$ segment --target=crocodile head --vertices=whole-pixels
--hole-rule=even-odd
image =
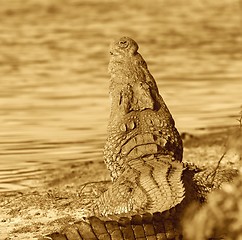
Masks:
[[[109,72],[111,76],[110,88],[111,106],[111,111],[108,128],[108,137],[104,152],[105,161],[110,171],[113,181],[124,171],[127,166],[126,164],[133,159],[137,159],[153,155],[157,156],[162,155],[170,156],[171,161],[181,161],[182,157],[182,141],[175,127],[173,119],[167,107],[159,93],[155,80],[149,71],[146,62],[138,52],[138,44],[132,39],[128,37],[122,37],[110,44],[110,53]]]

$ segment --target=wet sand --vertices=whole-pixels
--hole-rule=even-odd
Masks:
[[[1,240],[16,239],[36,239],[44,234],[59,230],[66,224],[70,224],[82,218],[86,212],[86,207],[91,200],[101,192],[105,190],[110,183],[109,173],[102,161],[80,163],[82,164],[72,164],[68,163],[55,170],[47,172],[43,179],[38,182],[39,187],[17,192],[8,192],[0,194],[0,205],[1,209],[0,224]],[[228,151],[231,140],[234,130],[230,128],[216,133],[197,136],[183,133],[184,147],[184,161],[192,162],[200,166],[215,165],[227,150],[227,154],[223,159],[221,164],[229,168],[238,168],[239,163],[238,158],[234,151]]]

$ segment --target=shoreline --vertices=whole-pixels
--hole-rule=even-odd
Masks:
[[[87,162],[70,164],[68,163],[55,170],[47,171],[43,179],[40,180],[39,186],[21,191],[12,191],[0,193],[0,206],[1,210],[0,217],[0,226],[1,240],[20,239],[38,239],[41,235],[56,231],[66,224],[70,224],[85,216],[85,208],[91,200],[94,197],[99,193],[104,191],[110,183],[109,173],[103,161],[89,161]],[[231,127],[218,132],[211,133],[197,136],[186,133],[182,133],[184,144],[184,149],[183,162],[191,162],[201,167],[209,165],[213,165],[218,162],[226,150],[228,154],[223,159],[221,164],[236,168],[236,160],[226,148],[228,148],[228,143],[235,132],[235,128]]]

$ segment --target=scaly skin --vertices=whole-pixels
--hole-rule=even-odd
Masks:
[[[160,239],[165,240],[177,239],[181,239],[181,235],[176,229],[174,222],[174,218],[172,218],[172,209],[168,212],[151,214],[138,215],[132,216],[132,218],[121,217],[118,221],[112,220],[101,220],[96,217],[92,217],[88,219],[88,223],[83,221],[78,222],[74,224],[63,229],[62,234],[58,233],[53,233],[41,239],[44,240],[50,239],[57,240],[76,240],[89,239],[110,240],[156,240]]]
[[[104,152],[104,160],[109,170],[113,183],[93,204],[91,214],[95,215],[66,228],[60,233],[54,233],[43,238],[56,240],[61,239],[69,240],[88,239],[111,239],[115,240],[124,239],[130,240],[135,239],[153,240],[158,239],[181,239],[181,227],[180,222],[186,206],[193,201],[203,202],[207,194],[214,188],[218,188],[223,181],[230,180],[225,177],[227,173],[223,171],[218,172],[213,181],[213,186],[209,180],[214,170],[203,170],[187,164],[182,163],[183,148],[181,139],[172,117],[159,92],[154,79],[150,73],[142,56],[137,52],[138,46],[135,41],[126,36],[112,43],[110,49],[111,57],[109,65],[109,71],[111,75],[110,94],[112,101],[110,118],[108,126],[108,137]]]
[[[183,150],[181,138],[177,130],[173,119],[168,109],[159,93],[154,79],[150,73],[144,60],[141,55],[137,52],[138,46],[135,41],[127,37],[123,37],[117,41],[113,42],[110,47],[111,58],[108,68],[111,75],[110,94],[112,100],[110,117],[108,127],[108,136],[104,152],[104,160],[110,172],[113,184],[96,203],[94,209],[94,215],[109,215],[125,213],[131,214],[149,212],[162,212],[175,206],[183,200],[185,192],[181,179],[184,168],[181,163]]]
[[[111,107],[111,112],[108,127],[108,137],[104,152],[104,159],[107,166],[110,171],[113,182],[124,170],[127,163],[131,160],[141,158],[148,155],[156,155],[169,156],[171,161],[176,161],[181,162],[183,152],[182,141],[178,132],[175,127],[174,121],[169,111],[162,98],[159,94],[157,86],[154,79],[150,73],[144,60],[141,55],[137,52],[138,46],[135,41],[127,37],[124,37],[119,40],[112,43],[110,47],[111,58],[108,68],[111,75],[110,94],[112,100]]]

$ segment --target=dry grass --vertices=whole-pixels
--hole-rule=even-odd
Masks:
[[[236,168],[239,169],[239,174],[233,182],[224,184],[220,190],[214,192],[209,195],[207,203],[197,211],[198,205],[196,204],[188,209],[184,221],[184,230],[186,239],[203,240],[217,236],[227,240],[242,240],[242,161],[242,111],[239,118],[238,117],[239,126],[230,137],[225,149],[218,162],[217,167],[219,167],[222,163],[226,156],[229,161],[236,165]]]

